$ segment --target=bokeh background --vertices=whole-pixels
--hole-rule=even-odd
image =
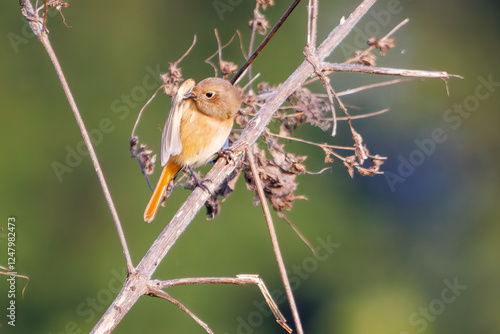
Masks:
[[[354,122],[372,153],[388,156],[384,176],[351,178],[337,159],[324,174],[299,176],[298,193],[309,199],[297,201],[289,217],[322,255],[316,259],[285,222],[277,218],[275,222],[306,333],[378,334],[435,333],[500,333],[499,197],[499,118],[500,74],[498,70],[500,26],[498,1],[417,1],[379,1],[329,60],[344,61],[350,48],[365,48],[359,41],[365,31],[383,36],[406,17],[411,21],[396,33],[397,47],[376,60],[380,66],[447,71],[465,78],[448,80],[449,96],[442,80],[418,80],[363,92],[343,99],[355,115],[390,107],[390,113]],[[16,271],[31,277],[23,298],[20,293],[26,281],[17,279],[16,327],[7,326],[7,281],[0,275],[0,333],[88,333],[117,294],[124,276],[124,260],[112,220],[88,155],[67,156],[81,147],[82,138],[50,62],[40,43],[32,37],[15,1],[2,1],[0,13],[0,98],[2,157],[0,167],[0,227],[6,228],[8,217],[16,217]],[[150,193],[136,163],[129,155],[128,140],[138,111],[160,83],[157,77],[185,52],[196,33],[198,41],[192,53],[181,64],[184,76],[199,80],[213,75],[213,69],[203,61],[216,50],[215,27],[225,42],[239,29],[247,49],[254,1],[223,0],[215,1],[72,1],[63,12],[67,25],[54,9],[48,21],[50,37],[88,129],[95,136],[95,147],[125,230],[133,260],[137,263],[189,193],[178,188],[152,224],[141,221]],[[282,288],[261,209],[252,205],[253,196],[239,179],[235,193],[223,203],[221,215],[209,223],[201,211],[164,260],[153,277],[162,279],[195,276],[232,276],[243,273],[259,274],[277,295]],[[258,288],[252,286],[189,286],[170,289],[169,293],[183,302],[217,333],[284,333],[266,308]],[[306,28],[306,0],[290,18],[254,64],[254,72],[273,85],[282,82],[302,60]],[[167,302],[143,296],[114,332],[119,333],[205,333],[183,312]],[[170,99],[160,95],[149,107],[139,129],[140,139],[157,150]],[[361,1],[320,1],[319,41]],[[296,135],[308,140],[349,146],[350,142],[345,122],[339,124],[339,134],[335,139],[313,127],[305,127]],[[331,77],[337,91],[390,79],[373,75],[339,74]],[[323,152],[318,148],[289,142],[289,151],[308,155],[307,168],[313,172],[325,168]],[[265,12],[272,26],[290,3],[279,1]],[[243,59],[236,43],[224,50],[224,58],[241,64]],[[0,233],[0,265],[7,263],[6,229]],[[281,310],[292,324],[288,304],[279,298]],[[58,175],[53,166],[68,167]]]

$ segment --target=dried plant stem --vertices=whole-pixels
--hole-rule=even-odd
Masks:
[[[343,64],[324,62],[321,65],[322,70],[328,72],[352,72],[369,74],[388,75],[409,77],[432,78],[447,79],[451,77],[462,78],[461,76],[452,74],[442,71],[426,71],[422,70],[400,69],[371,66],[360,65],[354,64]]]
[[[253,22],[252,20],[251,34],[249,43],[247,59],[250,59],[252,55],[251,53],[253,49],[256,33],[257,22],[257,18],[258,12],[260,5],[258,1],[256,1],[256,5],[253,12],[254,13]],[[249,80],[253,79],[252,78],[251,69],[251,62],[247,67],[246,71],[248,75]]]
[[[358,93],[358,92],[370,89],[396,84],[402,82],[414,80],[414,78],[397,78],[399,79],[395,79],[377,83],[373,84],[370,84],[351,89],[349,89],[337,93],[337,96],[340,97],[352,94]],[[319,97],[322,94],[318,94]]]
[[[30,1],[24,0],[22,10],[23,15],[27,18],[32,29],[46,50],[58,76],[80,130],[93,164],[100,183],[118,233],[122,248],[126,261],[128,272],[129,274],[133,272],[134,268],[120,221],[109,190],[97,157],[88,133],[70,89],[58,60],[48,38],[48,34],[43,33],[44,27],[37,15],[34,11]]]
[[[24,275],[11,272],[12,271],[8,268],[0,265],[0,275],[11,276],[23,278],[27,280],[22,290],[22,295],[24,298],[24,294],[30,280],[30,278],[29,277]],[[0,230],[1,232],[1,227]]]
[[[185,312],[210,334],[213,334],[213,332],[208,325],[204,322],[178,300],[172,297],[167,293],[163,291],[158,289],[153,289],[149,294],[157,297],[162,298],[172,303],[177,306],[182,310]]]
[[[164,88],[164,85],[162,85],[156,90],[150,98],[144,105],[140,110],[133,128],[132,130],[131,137],[132,138],[136,136],[135,133],[137,127],[139,123],[144,111],[149,104],[153,101],[159,91]]]
[[[313,142],[298,138],[285,136],[280,135],[272,133],[268,133],[271,135],[275,137],[285,139],[315,146],[322,148],[340,149],[347,150],[354,150],[354,147],[339,146],[324,144]],[[329,152],[339,159],[345,162],[345,158],[341,155],[333,151]]]
[[[317,28],[318,5],[318,0],[309,0],[308,9],[308,29],[307,42],[307,46],[312,49],[316,48]]]
[[[183,285],[206,284],[229,284],[240,285],[253,284],[258,286],[266,301],[277,321],[282,327],[290,333],[292,332],[291,328],[286,324],[286,320],[279,310],[271,295],[263,281],[258,275],[241,274],[234,277],[202,277],[188,278],[174,279],[165,281],[155,280],[151,281],[151,284],[154,288],[152,293],[156,295],[156,291],[167,288],[174,286]],[[194,319],[198,322],[198,318]],[[180,303],[176,301],[175,304]],[[206,327],[202,325],[202,327]]]
[[[301,323],[300,318],[289,280],[277,237],[276,232],[271,214],[267,200],[260,180],[260,176],[257,169],[254,157],[253,150],[248,150],[247,155],[250,165],[258,195],[264,214],[268,228],[274,253],[278,264],[279,270],[292,313],[296,329],[299,334],[303,334],[302,324]]]
[[[350,120],[361,119],[375,116],[386,112],[389,111],[389,108],[386,108],[381,110],[369,113],[358,115],[351,116],[347,117],[337,117],[336,120],[339,121],[346,121]],[[331,119],[325,118],[324,120],[333,120]]]

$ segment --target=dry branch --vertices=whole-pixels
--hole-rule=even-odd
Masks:
[[[397,76],[409,77],[448,79],[452,77],[461,78],[463,77],[449,73],[442,71],[425,71],[421,70],[401,69],[390,68],[371,66],[352,64],[339,64],[335,63],[323,62],[321,65],[323,71],[330,72],[350,72],[370,74],[388,75]]]

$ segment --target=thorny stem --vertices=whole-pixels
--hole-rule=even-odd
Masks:
[[[111,212],[112,217],[115,224],[122,248],[126,260],[127,268],[129,274],[134,271],[134,268],[128,248],[123,230],[112,198],[104,176],[96,154],[88,133],[70,89],[55,53],[51,45],[47,34],[43,33],[44,25],[40,23],[38,15],[36,15],[30,1],[23,0],[22,13],[27,19],[33,31],[40,41],[46,50],[58,76],[80,130],[93,164],[104,194],[106,201]]]
[[[266,220],[271,239],[273,250],[275,254],[282,280],[290,306],[294,320],[296,329],[299,334],[303,334],[303,331],[298,311],[289,280],[279,245],[270,210],[263,189],[260,179],[260,176],[257,170],[255,161],[252,150],[247,150],[247,154],[256,187],[260,201]]]

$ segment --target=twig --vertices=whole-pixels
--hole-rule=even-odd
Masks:
[[[204,322],[179,301],[160,289],[152,289],[149,293],[149,295],[153,295],[160,298],[167,300],[177,306],[186,313],[210,334],[213,334],[213,332],[208,325]]]
[[[303,143],[322,148],[340,149],[345,150],[354,150],[354,148],[353,147],[324,144],[313,142],[298,138],[285,136],[280,135],[269,132],[269,134],[275,137],[289,140]],[[345,160],[345,158],[338,154],[334,152],[331,153],[335,155],[335,156],[343,161]]]
[[[324,62],[321,65],[323,71],[336,72],[350,72],[371,74],[388,75],[410,77],[431,78],[448,79],[452,77],[464,79],[461,75],[449,74],[444,71],[427,71],[421,70],[403,69],[387,68],[383,67],[369,66],[353,64],[343,64]]]
[[[366,85],[359,87],[351,89],[349,89],[337,93],[337,96],[341,97],[343,96],[352,94],[357,93],[364,90],[381,87],[398,83],[402,82],[411,81],[415,79],[413,78],[398,78],[400,79],[395,79],[387,81],[371,84]]]
[[[389,108],[386,108],[381,110],[369,113],[358,115],[351,116],[347,117],[336,117],[337,121],[342,121],[360,119],[366,118],[378,115],[386,112],[390,110]],[[324,120],[330,120],[332,119],[324,118]]]
[[[23,278],[27,280],[22,290],[22,296],[24,296],[24,294],[30,280],[30,279],[28,276],[11,272],[8,268],[0,265],[0,275],[11,276]]]
[[[250,60],[251,55],[250,53],[253,48],[254,43],[256,34],[257,20],[258,11],[260,6],[259,2],[257,1],[256,0],[256,5],[253,11],[253,16],[249,46],[248,50],[249,54],[245,57]],[[245,71],[248,72],[248,75],[250,81],[252,77],[251,72],[251,63],[250,63]],[[233,84],[235,83],[237,79],[233,82]]]
[[[265,217],[271,239],[273,249],[278,265],[281,277],[290,306],[296,329],[299,334],[303,334],[302,324],[301,323],[300,318],[289,280],[279,245],[270,210],[264,193],[259,174],[256,167],[253,150],[247,150],[247,157],[249,161],[255,184],[260,201]]]
[[[205,284],[232,284],[239,285],[254,284],[258,286],[272,312],[273,312],[277,322],[290,333],[292,332],[291,328],[286,324],[286,320],[279,310],[278,306],[277,306],[262,279],[257,275],[242,274],[235,277],[204,277],[188,278],[174,279],[165,281],[155,280],[151,282],[155,289],[163,289],[175,286],[182,285]]]
[[[232,43],[233,40],[236,35],[236,34],[233,35],[229,41],[225,45],[221,45],[221,42],[218,34],[218,30],[214,28],[214,32],[217,42],[218,48],[216,52],[215,52],[209,57],[205,60],[205,63],[207,63],[213,67],[215,72],[214,76],[218,76],[218,71],[216,66],[212,63],[211,59],[217,55],[218,55],[219,61],[219,69],[222,69],[222,61],[223,63],[222,56],[222,50]],[[239,37],[239,33],[237,31],[238,35]]]
[[[139,112],[136,121],[132,130],[131,137],[135,137],[135,132],[137,127],[139,123],[143,113],[147,106],[153,101],[160,89],[164,88],[164,86],[162,85],[155,91],[151,97],[143,106]]]
[[[33,31],[40,41],[46,50],[53,64],[76,120],[89,153],[109,208],[120,240],[123,252],[126,260],[127,268],[129,274],[133,272],[134,268],[120,221],[108,187],[101,168],[90,138],[77,106],[58,60],[48,38],[48,34],[44,34],[43,25],[41,25],[37,15],[34,11],[30,1],[23,0],[22,12],[28,21]]]
[[[346,117],[336,117],[335,119],[338,121],[345,121],[349,119],[355,120],[356,119],[361,119],[370,117],[378,115],[386,112],[390,110],[389,108],[384,108],[386,109],[379,110],[374,112]],[[283,118],[287,118],[300,117],[305,114],[302,112],[296,112],[298,113],[282,115],[277,116],[273,116],[273,118],[279,119]],[[283,110],[296,109],[292,106],[288,107],[280,107],[279,110]],[[322,118],[317,118],[320,120],[333,121],[333,118],[329,118],[326,117]],[[249,113],[248,115],[253,116],[251,115],[255,116],[255,114]],[[318,96],[325,95],[327,94],[317,94]],[[236,129],[232,130],[235,131],[240,131],[242,130]],[[341,93],[337,93],[339,97]]]
[[[316,47],[317,29],[318,4],[318,0],[309,0],[308,11],[308,26],[307,43],[308,47],[313,49]]]

